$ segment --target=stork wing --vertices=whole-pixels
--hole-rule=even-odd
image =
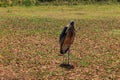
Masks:
[[[65,26],[62,31],[59,38],[59,39],[60,44],[61,46],[64,40],[66,35],[66,31],[68,27]]]

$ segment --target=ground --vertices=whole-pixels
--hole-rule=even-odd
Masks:
[[[0,79],[3,80],[39,80],[37,79],[44,80],[99,80],[120,80],[120,5],[78,5],[76,6],[49,6],[27,7],[14,7],[0,8]],[[70,63],[74,68],[69,69],[65,67],[60,66],[62,63],[62,56],[58,56],[59,54],[59,35],[65,25],[69,24],[70,20],[75,20],[76,37],[74,42],[71,48],[70,59]],[[66,63],[67,61],[67,53],[66,55]]]

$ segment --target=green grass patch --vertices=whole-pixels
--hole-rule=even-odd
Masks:
[[[112,36],[120,35],[120,29],[114,29],[110,31],[107,33]]]

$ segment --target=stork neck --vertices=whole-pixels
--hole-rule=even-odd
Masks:
[[[69,27],[73,30],[75,30],[74,26],[71,26]]]

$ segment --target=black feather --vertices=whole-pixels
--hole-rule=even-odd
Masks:
[[[62,31],[59,38],[60,48],[60,53],[63,54],[64,53],[61,48],[62,48],[63,43],[66,36],[66,31],[68,27],[65,26]]]
[[[66,35],[66,31],[68,27],[65,26],[62,31],[60,35],[59,41],[60,40],[61,41]]]

